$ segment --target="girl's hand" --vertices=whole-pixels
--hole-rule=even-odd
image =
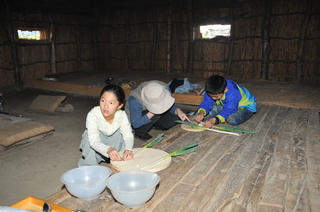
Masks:
[[[116,161],[120,161],[121,159],[121,158],[117,150],[111,147],[109,147],[107,151],[107,152],[109,156],[110,160]]]
[[[132,151],[128,150],[125,150],[123,155],[123,159],[126,161],[131,160],[133,158],[133,154]]]
[[[190,123],[190,121],[186,114],[179,108],[177,108],[175,112],[182,121],[188,120]]]

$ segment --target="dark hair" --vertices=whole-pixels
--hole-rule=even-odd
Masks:
[[[101,91],[99,98],[101,98],[101,97],[104,93],[105,92],[112,92],[116,96],[118,101],[120,104],[124,104],[125,98],[125,93],[121,86],[113,84],[109,84],[111,85],[106,85]]]
[[[227,83],[225,78],[219,75],[211,75],[206,81],[205,88],[206,92],[210,94],[219,94],[224,93],[224,91],[226,87]]]

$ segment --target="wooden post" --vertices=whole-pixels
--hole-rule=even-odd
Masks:
[[[129,25],[128,12],[129,11],[125,10],[125,20],[126,36],[126,45],[125,49],[126,47],[125,54],[125,70],[129,70],[129,40],[130,32]]]
[[[20,75],[19,63],[18,50],[14,34],[13,30],[14,30],[11,23],[11,15],[10,8],[8,3],[6,3],[6,9],[3,10],[6,10],[2,12],[3,19],[3,23],[7,37],[11,52],[11,56],[13,64],[14,73],[15,89],[19,91],[20,91],[24,88],[23,87]]]
[[[304,45],[306,33],[307,28],[308,24],[311,14],[314,2],[314,0],[308,0],[307,2],[306,11],[303,20],[302,20],[300,32],[298,44],[298,48],[296,64],[297,69],[296,70],[296,77],[297,77],[296,81],[299,82],[301,81],[302,71],[302,67],[303,55]]]
[[[172,6],[170,6],[169,10],[167,24],[168,22],[167,27],[168,25],[167,30],[167,59],[166,70],[167,68],[166,73],[169,74],[170,74],[171,70],[171,66],[170,62],[171,58],[170,52],[171,54],[171,26],[172,10]]]
[[[153,71],[155,71],[155,56],[156,52],[157,36],[157,28],[158,30],[157,24],[158,26],[157,19],[157,10],[155,6],[154,9],[154,26],[153,37],[152,54],[151,54],[152,56],[151,61],[152,59],[151,64],[151,68],[149,68]]]
[[[74,16],[75,31],[77,46],[77,69],[80,70],[82,69],[81,60],[81,50],[79,34],[79,30],[78,26],[77,15]]]
[[[49,13],[50,29],[49,35],[50,49],[50,58],[51,70],[51,74],[55,74],[56,72],[56,60],[55,43],[55,29],[53,20],[52,13]]]
[[[272,9],[272,0],[265,0],[265,10],[264,19],[262,27],[262,36],[263,50],[262,55],[263,53],[262,60],[262,67],[261,78],[265,80],[269,79],[268,78],[269,60],[271,48],[270,45],[270,25]]]
[[[99,54],[98,37],[98,28],[99,22],[98,24],[99,19],[98,14],[98,8],[95,8],[94,17],[92,20],[93,24],[92,22],[93,29],[92,27],[93,36],[93,40],[94,56],[94,70],[97,71],[99,70]]]
[[[228,61],[226,74],[229,75],[230,75],[231,70],[231,66],[233,57],[234,46],[235,42],[235,34],[234,21],[233,12],[233,8],[231,7],[229,11],[229,16],[231,21],[230,25],[231,23],[231,34],[230,38],[231,40],[229,48],[229,56]]]
[[[187,73],[192,73],[193,65],[194,46],[194,30],[193,17],[192,0],[188,0],[188,51],[187,68]]]

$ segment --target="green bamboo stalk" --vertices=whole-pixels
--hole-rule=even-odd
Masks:
[[[218,130],[216,130],[199,126],[195,124],[185,121],[177,120],[176,122],[178,123],[190,125],[192,128],[199,129],[209,130],[211,131],[223,133],[230,132],[248,133],[254,133],[254,131],[238,128],[223,126],[215,126],[216,129],[220,129]],[[239,134],[235,133],[226,133],[229,134],[233,134],[239,136]]]
[[[141,168],[141,170],[143,170],[149,167],[154,165],[155,164],[160,162],[172,156],[177,156],[194,152],[200,149],[200,147],[195,147],[199,144],[196,142],[194,142],[179,149],[173,152],[172,153],[162,157],[159,159]]]
[[[253,133],[255,132],[250,130],[237,128],[225,126],[215,126],[215,128],[226,131],[238,132],[242,133],[246,133],[255,134]]]

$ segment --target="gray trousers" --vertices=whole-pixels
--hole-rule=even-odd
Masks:
[[[101,162],[105,162],[107,158],[96,151],[91,147],[88,139],[88,135],[87,130],[83,133],[82,138],[82,140],[79,148],[82,150],[82,155],[83,157],[79,159],[78,163],[78,167],[83,166],[97,165]],[[109,146],[110,146],[118,151],[123,151],[125,148],[125,143],[119,129],[115,133],[110,136],[108,136],[101,132],[99,132],[100,140],[103,143]]]

